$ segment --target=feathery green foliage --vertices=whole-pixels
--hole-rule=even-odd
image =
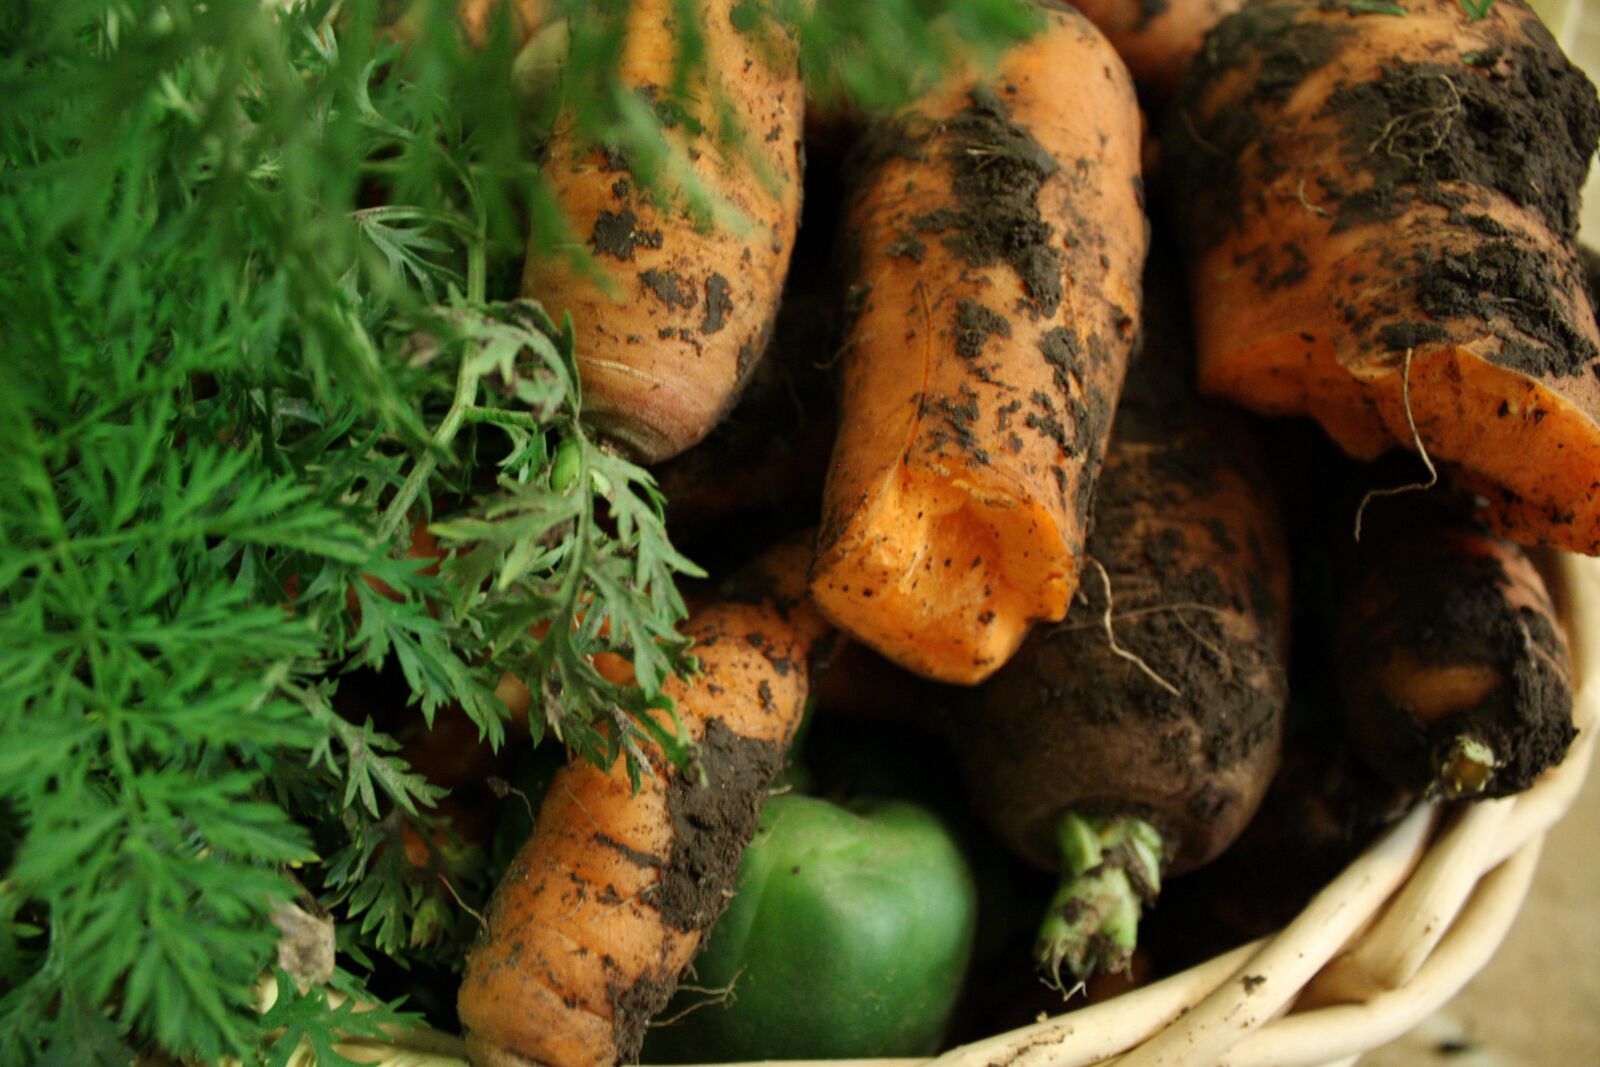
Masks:
[[[402,49],[380,33],[381,0],[15,0],[0,7],[0,569],[0,1063],[125,1063],[138,1050],[281,1064],[303,1040],[333,1064],[332,1037],[398,1017],[389,1009],[361,1017],[279,974],[276,1006],[256,1012],[258,984],[276,965],[272,910],[305,886],[334,913],[345,963],[332,988],[351,997],[380,957],[456,965],[475,922],[455,898],[481,904],[489,888],[480,857],[440,854],[427,872],[405,863],[400,836],[408,824],[424,842],[449,829],[432,807],[442,793],[398,758],[391,709],[361,710],[362,671],[399,671],[422,718],[458,704],[494,745],[507,737],[496,681],[512,671],[534,690],[533,736],[647,774],[646,742],[685,758],[660,682],[691,667],[675,579],[696,569],[670,545],[650,475],[600,446],[585,429],[570,327],[515,289],[522,257],[573,243],[538,170],[538,140],[560,107],[586,138],[624,150],[639,177],[695,201],[655,110],[608,79],[622,48],[627,0],[563,0],[566,78],[523,78],[507,18],[474,50],[454,30],[452,4],[425,0],[420,40]],[[1033,23],[1024,0],[751,1],[737,11],[751,32],[794,33],[813,83],[876,107],[901,100],[967,47],[996,48]],[[451,551],[437,573],[405,554],[420,521]],[[705,58],[688,31],[670,99],[692,96]],[[621,688],[599,675],[589,657],[602,650],[629,658],[640,684]]]

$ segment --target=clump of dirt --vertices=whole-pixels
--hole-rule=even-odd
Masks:
[[[696,303],[696,295],[692,286],[686,278],[676,272],[648,269],[639,274],[640,281],[659,299],[670,307],[692,309]]]
[[[609,255],[619,260],[633,260],[635,248],[642,247],[657,249],[662,247],[663,235],[661,230],[642,230],[638,228],[639,219],[631,210],[625,209],[619,212],[599,211],[591,233],[590,244],[597,254]]]
[[[668,790],[667,805],[673,831],[673,847],[658,885],[649,900],[669,926],[687,932],[707,930],[728,903],[725,891],[732,887],[743,849],[754,834],[765,789],[781,769],[783,754],[779,747],[768,741],[747,738],[726,727],[720,719],[712,719],[697,749],[699,765],[707,781],[703,786],[688,774],[674,775]]]
[[[1439,187],[1445,183],[1460,183],[1496,190],[1522,206],[1535,210],[1557,236],[1576,236],[1583,182],[1600,133],[1600,102],[1592,85],[1541,27],[1526,31],[1531,43],[1503,49],[1490,66],[1466,68],[1429,63],[1394,63],[1375,80],[1344,86],[1330,95],[1322,113],[1338,118],[1341,130],[1341,155],[1350,172],[1370,177],[1371,187],[1339,210],[1340,226],[1395,217],[1416,201],[1439,202]]]
[[[1419,309],[1438,322],[1505,317],[1515,332],[1501,334],[1503,348],[1491,357],[1498,364],[1539,378],[1582,374],[1600,355],[1588,337],[1578,328],[1561,296],[1571,288],[1556,277],[1549,257],[1534,254],[1522,244],[1509,240],[1490,240],[1463,253],[1449,252],[1425,258],[1411,278]]]
[[[731,296],[731,285],[721,273],[712,273],[705,282],[705,314],[699,328],[702,334],[713,334],[721,330],[733,308]]]
[[[676,976],[662,973],[649,973],[626,986],[613,984],[607,986],[607,995],[613,1009],[613,1042],[618,1049],[618,1063],[634,1063],[638,1060],[649,1021],[667,1005],[676,987]]]
[[[1008,339],[1011,335],[1010,322],[1003,315],[969,298],[963,298],[958,303],[956,315],[956,351],[965,361],[974,362],[982,356],[984,347],[991,335]]]
[[[1053,317],[1064,294],[1061,256],[1054,246],[1054,230],[1039,212],[1037,197],[1045,181],[1061,169],[1059,162],[1024,129],[1012,122],[1004,101],[991,89],[979,86],[970,92],[970,105],[942,125],[943,158],[951,168],[956,207],[933,210],[912,222],[920,231],[935,234],[966,264],[980,268],[1006,262],[1017,272],[1036,316]]]

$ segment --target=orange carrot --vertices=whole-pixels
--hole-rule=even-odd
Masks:
[[[578,761],[559,771],[543,803],[533,836],[519,853],[491,901],[486,932],[470,954],[458,1002],[469,1051],[478,1067],[601,1067],[636,1057],[646,1021],[661,1009],[729,896],[743,847],[754,831],[762,794],[779,770],[806,703],[810,661],[830,629],[805,600],[804,579],[810,550],[795,542],[768,553],[715,603],[697,612],[685,626],[702,669],[693,679],[671,679],[665,687],[698,751],[688,774],[651,752],[652,771],[635,794],[620,763],[606,771]]]
[[[841,411],[811,588],[818,607],[844,630],[907,668],[940,681],[973,684],[1004,664],[1035,620],[1061,618],[1076,586],[1086,513],[1138,319],[1146,232],[1139,175],[1141,120],[1127,70],[1099,32],[1074,10],[1050,7],[1045,32],[1011,50],[991,77],[958,79],[865,135],[845,230],[858,245],[853,323],[847,332],[840,384]]]
[[[1153,107],[1160,107],[1174,94],[1193,56],[1199,52],[1207,32],[1230,13],[1243,6],[1244,0],[1078,0],[1074,5],[1103,31],[1125,61],[1143,95]]]
[[[1252,4],[1216,27],[1169,114],[1162,154],[1173,217],[1187,240],[1202,389],[1266,414],[1310,414],[1352,456],[1368,460],[1396,446],[1418,450],[1487,500],[1486,518],[1506,537],[1594,554],[1600,550],[1600,340],[1575,243],[1581,185],[1600,134],[1600,102],[1586,76],[1569,62],[1537,18],[1518,0],[1496,0],[1486,17],[1472,22],[1455,0],[1402,0],[1405,18],[1301,0]]]
[[[660,103],[667,141],[687,155],[695,178],[744,217],[746,227],[699,222],[636,183],[628,161],[606,149],[574,142],[571,117],[560,120],[548,146],[546,175],[572,226],[593,251],[604,282],[565,257],[540,250],[527,259],[521,291],[557,312],[571,311],[577,333],[577,362],[583,382],[585,415],[595,427],[647,463],[667,459],[700,441],[725,414],[766,346],[798,226],[804,93],[794,53],[776,53],[733,25],[734,0],[695,0],[706,49],[706,76],[692,90],[692,114],[662,96],[673,79],[679,45],[675,0],[633,0],[627,15],[627,41],[617,76],[622,85]],[[748,165],[736,150],[722,151],[707,132],[721,128],[716,105],[726,100],[741,121],[757,165]]]

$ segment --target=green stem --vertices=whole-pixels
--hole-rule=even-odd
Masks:
[[[456,390],[450,407],[427,448],[386,510],[379,528],[380,539],[388,541],[405,521],[413,504],[437,465],[439,456],[453,440],[471,410],[476,408],[478,374],[471,368],[472,360],[464,357],[458,372]],[[422,211],[421,215],[441,223],[455,227],[465,234],[467,266],[466,296],[469,306],[479,307],[486,301],[487,249],[487,221],[485,211],[468,177],[456,167],[461,175],[474,210],[474,224],[465,226],[447,213]],[[382,208],[368,210],[382,212]]]
[[[463,359],[458,372],[456,391],[451,406],[432,438],[429,447],[421,456],[387,508],[379,528],[379,538],[386,541],[394,536],[407,517],[411,507],[438,463],[438,457],[450,444],[466,419],[467,411],[474,406],[477,393],[478,377],[469,360]]]
[[[1061,859],[1061,882],[1047,910],[1035,946],[1036,958],[1051,985],[1063,989],[1062,968],[1080,982],[1099,970],[1117,972],[1126,969],[1136,944],[1142,906],[1157,896],[1166,844],[1154,826],[1137,816],[1088,816],[1069,811],[1058,820],[1057,835]]]
[[[1452,740],[1439,761],[1439,781],[1444,794],[1449,800],[1479,795],[1488,787],[1498,763],[1494,750],[1488,743],[1470,735],[1459,735]]]

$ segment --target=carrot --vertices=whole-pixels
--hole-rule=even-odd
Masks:
[[[1079,977],[1124,967],[1135,944],[1140,911],[1157,896],[1163,877],[1197,868],[1215,858],[1237,837],[1257,809],[1278,764],[1287,693],[1288,559],[1277,509],[1251,438],[1231,411],[1202,404],[1189,394],[1183,364],[1159,364],[1174,354],[1152,347],[1132,372],[1097,493],[1087,551],[1096,573],[1062,625],[1035,629],[1013,660],[973,693],[973,713],[965,739],[966,777],[975,807],[1018,857],[1063,877],[1035,945],[1039,963],[1056,985],[1063,967]]]
[[[840,426],[825,494],[811,591],[820,609],[846,632],[911,670],[947,683],[976,683],[1006,662],[1035,620],[1061,618],[1075,588],[1087,509],[1135,332],[1146,238],[1139,171],[1141,120],[1127,70],[1098,31],[1075,11],[1052,5],[1042,34],[1008,52],[992,76],[949,83],[863,136],[845,230],[858,247],[840,383]]]
[[[1471,22],[1456,0],[1402,0],[1405,18],[1301,0],[1251,3],[1212,32],[1169,115],[1162,153],[1172,216],[1187,241],[1202,389],[1262,413],[1311,415],[1350,455],[1367,460],[1397,445],[1420,451],[1489,501],[1485,517],[1508,538],[1589,553],[1600,551],[1600,338],[1575,246],[1580,190],[1600,132],[1600,102],[1587,78],[1567,60],[1541,23],[1518,0],[1497,0],[1484,18]]]
[[[1522,548],[1495,537],[1436,501],[1415,495],[1391,501],[1342,563],[1333,614],[1333,665],[1342,709],[1358,756],[1392,785],[1416,795],[1441,794],[1450,798],[1504,796],[1527,788],[1542,771],[1560,762],[1574,737],[1572,673],[1564,631],[1541,576]]]
[[[1152,109],[1159,109],[1174,94],[1192,58],[1200,49],[1207,32],[1225,17],[1242,6],[1245,0],[1078,0],[1074,5],[1103,31],[1124,60],[1140,90]]]
[[[671,146],[686,154],[695,179],[741,214],[748,226],[702,225],[636,182],[629,161],[602,147],[574,143],[570,117],[559,119],[547,149],[546,176],[570,223],[595,255],[601,278],[568,257],[535,250],[527,259],[521,292],[573,315],[586,418],[599,430],[644,462],[663,461],[700,441],[728,410],[766,346],[795,237],[799,214],[804,91],[793,51],[778,55],[734,26],[734,0],[695,0],[709,73],[691,88],[692,106],[667,98],[679,49],[677,0],[634,0],[627,10],[627,39],[617,76],[622,85],[657,103]],[[721,151],[708,133],[721,127],[717,105],[725,101],[743,123],[753,166],[737,150]]]
[[[516,43],[525,43],[543,24],[548,14],[546,0],[457,0],[456,18],[468,43],[475,47],[481,46],[488,38],[493,19],[501,16],[500,9],[505,8]],[[423,35],[428,0],[414,0],[386,30],[393,38],[401,42],[413,42]]]
[[[578,761],[559,771],[540,809],[533,837],[520,850],[489,905],[487,929],[468,958],[458,1004],[470,1054],[478,1067],[591,1067],[635,1059],[647,1020],[667,1003],[678,978],[727,901],[743,848],[754,831],[763,792],[780,768],[806,702],[809,662],[830,629],[803,598],[809,548],[794,542],[772,551],[685,624],[702,670],[695,678],[670,680],[665,687],[697,749],[693,771],[685,774],[651,751],[653,772],[634,793],[621,763],[605,771]]]

